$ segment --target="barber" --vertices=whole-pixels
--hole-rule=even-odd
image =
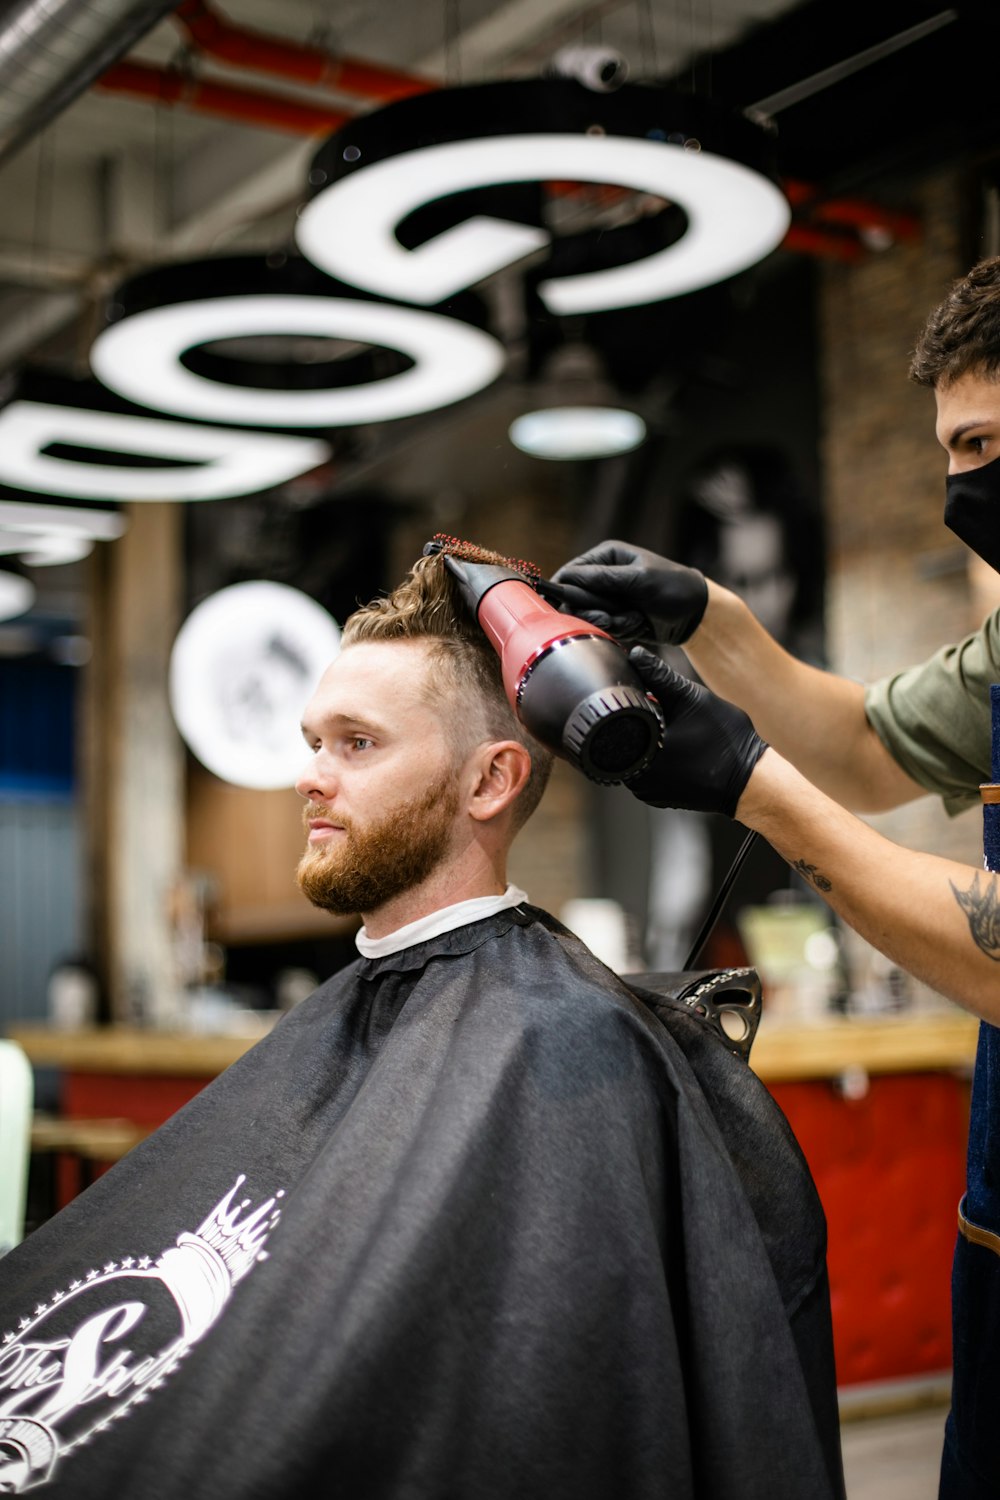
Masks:
[[[867,688],[797,661],[770,637],[739,597],[692,570],[623,541],[608,541],[567,563],[554,577],[566,589],[567,607],[622,638],[682,647],[706,686],[687,681],[642,645],[632,648],[631,660],[665,712],[665,741],[652,765],[629,785],[649,805],[722,812],[760,833],[851,927],[894,962],[988,1023],[981,1030],[973,1095],[967,1192],[960,1209],[953,1289],[955,1378],[942,1467],[941,1495],[949,1500],[995,1500],[1000,1491],[1000,1448],[995,1431],[1000,1405],[1000,1029],[1000,876],[958,862],[898,847],[853,814],[885,811],[933,791],[951,812],[979,800],[979,784],[991,781],[989,684],[1000,683],[1000,609],[976,633],[920,666]],[[949,457],[945,523],[992,567],[1000,572],[1000,256],[974,268],[931,315],[916,349],[910,376],[936,393],[938,438]]]

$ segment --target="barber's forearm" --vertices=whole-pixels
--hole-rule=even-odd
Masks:
[[[788,762],[771,749],[761,757],[741,797],[736,814],[740,821],[759,832],[823,897],[844,920],[886,956],[942,994],[994,1024],[1000,1024],[1000,877],[947,860],[906,850],[885,839],[805,780]]]
[[[708,606],[701,624],[683,648],[701,677],[714,693],[745,709],[760,734],[811,782],[846,807],[872,812],[887,809],[922,795],[922,790],[900,770],[871,729],[864,711],[864,688],[859,684],[820,670],[794,658],[771,637],[738,596],[710,581]]]

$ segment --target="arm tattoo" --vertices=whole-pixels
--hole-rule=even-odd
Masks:
[[[1000,905],[998,901],[996,880],[987,880],[985,890],[981,890],[979,873],[977,872],[968,891],[960,891],[954,883],[949,881],[956,900],[968,919],[971,936],[979,949],[994,961],[1000,961]]]
[[[792,867],[803,879],[812,884],[821,892],[828,892],[833,889],[832,882],[814,866],[802,859],[792,862]]]

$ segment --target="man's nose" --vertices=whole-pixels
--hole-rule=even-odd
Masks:
[[[296,790],[305,800],[327,802],[331,800],[335,789],[329,758],[320,749],[310,756],[295,784]]]

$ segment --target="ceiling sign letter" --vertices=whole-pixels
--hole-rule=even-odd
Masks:
[[[325,462],[331,453],[327,443],[307,438],[230,430],[18,400],[0,412],[0,484],[17,490],[75,498],[124,501],[207,500],[258,493],[285,482]],[[146,463],[124,465],[56,455],[46,450],[60,446],[147,459]],[[151,467],[149,460],[173,460],[167,467]]]
[[[677,243],[629,264],[542,281],[538,291],[549,309],[557,315],[581,314],[658,301],[719,281],[758,261],[781,241],[790,220],[787,200],[771,179],[732,158],[663,141],[628,136],[542,133],[501,135],[426,146],[375,160],[335,179],[305,207],[297,225],[297,245],[314,264],[335,276],[374,293],[432,305],[549,244],[548,231],[477,215],[410,250],[403,247],[394,231],[406,217],[425,204],[463,191],[514,182],[569,181],[616,185],[678,203],[688,216],[688,230]],[[404,101],[409,110],[424,104],[422,98]],[[316,162],[330,159],[324,146]],[[333,140],[347,140],[347,130]]]
[[[220,296],[163,305],[122,316],[99,334],[90,351],[91,367],[102,384],[133,401],[184,416],[258,426],[306,428],[357,425],[416,415],[451,404],[486,387],[504,367],[504,347],[488,334],[457,319],[423,311],[346,297],[261,294]],[[196,373],[182,364],[182,355],[212,342],[264,335],[279,335],[334,339],[395,349],[415,361],[410,368],[387,377],[352,386],[310,390],[245,388]]]

